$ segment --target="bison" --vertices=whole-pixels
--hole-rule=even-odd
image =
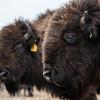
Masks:
[[[100,84],[100,4],[99,0],[72,0],[67,4],[63,6],[56,11],[54,13],[49,21],[49,22],[48,26],[44,35],[44,40],[42,46],[42,53],[43,71],[43,75],[45,79],[49,82],[53,83],[60,87],[64,88],[66,92],[70,94],[70,100],[83,100],[86,94],[90,87],[94,88],[95,90]],[[91,100],[93,99],[88,99]]]
[[[20,89],[19,86],[21,84],[25,84],[25,85],[34,87],[35,86],[40,92],[40,90],[44,90],[51,94],[53,96],[57,96],[61,98],[66,98],[68,97],[66,93],[63,88],[61,88],[52,83],[52,84],[46,81],[43,76],[42,74],[43,70],[42,72],[41,52],[41,44],[43,40],[43,35],[42,35],[44,32],[45,31],[43,27],[46,27],[47,22],[48,18],[52,15],[50,11],[49,14],[43,16],[43,15],[37,19],[37,23],[41,22],[42,23],[38,24],[36,25],[36,21],[35,21],[31,23],[27,20],[28,21],[21,19],[15,21],[15,22],[8,25],[2,28],[2,29],[0,32],[0,81],[1,81],[5,84],[6,88],[11,95],[15,95],[19,90]],[[39,33],[41,33],[41,35],[40,35]],[[41,19],[40,21],[38,20]],[[41,28],[40,25],[40,24],[41,24]],[[48,17],[46,17],[47,15]],[[35,24],[36,26],[34,26]],[[41,38],[39,37],[41,36]],[[46,20],[43,20],[44,19]]]
[[[5,75],[8,75],[9,72],[8,72],[6,67],[5,68],[3,67],[4,63],[6,63],[6,65],[8,65],[8,63],[6,61],[8,61],[9,62],[9,64],[12,64],[8,61],[8,58],[7,57],[3,58],[3,56],[8,55],[10,56],[10,53],[8,54],[8,52],[4,55],[5,51],[4,49],[6,48],[2,46],[6,45],[6,42],[9,41],[9,44],[10,44],[9,47],[10,47],[10,45],[13,46],[16,45],[16,43],[15,44],[12,44],[12,42],[11,41],[13,41],[14,37],[10,37],[6,35],[10,35],[10,34],[13,34],[13,32],[16,34],[15,37],[17,39],[17,35],[22,35],[20,33],[22,33],[23,36],[25,35],[25,36],[27,36],[27,34],[24,34],[28,32],[33,34],[33,38],[29,41],[34,43],[35,40],[39,40],[35,36],[37,32],[36,32],[36,30],[31,30],[31,28],[30,25],[28,25],[29,23],[23,20],[20,19],[15,21],[15,23],[8,25],[1,30],[1,32],[0,32],[0,36],[2,39],[0,41],[1,44],[0,44],[0,48],[1,50],[0,50],[0,59],[3,59],[0,61],[0,67],[1,67],[0,72],[1,73],[0,76],[4,76],[4,77],[7,77]],[[6,78],[6,81],[1,79],[2,81],[4,81],[6,88],[11,96],[13,95],[14,96],[19,91],[20,87],[19,84],[21,84],[22,87],[23,83],[27,84],[27,86],[29,85],[30,88],[30,84],[28,84],[28,80],[27,83],[25,83],[26,81],[24,79],[28,78],[29,80],[30,76],[29,75],[32,75],[30,74],[31,73],[31,69],[29,69],[29,71],[27,70],[24,71],[25,68],[25,66],[29,67],[27,65],[24,66],[24,62],[23,62],[23,68],[21,67],[20,66],[22,66],[21,63],[20,63],[20,66],[19,66],[15,64],[17,66],[19,67],[17,71],[13,66],[13,69],[11,68],[11,66],[9,65],[11,69],[11,70],[14,70],[14,71],[12,71],[13,73],[17,74],[16,76],[21,76],[21,74],[20,73],[23,73],[23,72],[20,72],[21,70],[24,71],[24,75],[22,75],[22,77],[21,77],[21,81],[14,81],[15,78],[14,78],[14,75],[13,74],[11,76],[9,76],[8,81],[7,78]],[[52,13],[50,11],[47,11],[47,13],[45,14],[40,15],[39,18],[37,19],[37,21],[34,21],[34,23],[32,23],[36,25],[36,27],[38,26],[36,24],[39,23],[40,26],[40,22],[39,22],[39,19],[41,21],[41,24],[43,19],[45,20],[45,16],[48,15],[47,18],[49,18],[50,14]],[[28,40],[26,40],[24,41],[22,40],[24,42],[26,41],[26,44],[29,46],[30,44],[27,44],[28,43]],[[5,34],[6,36],[4,36],[3,37],[1,36],[2,34]],[[19,40],[18,39],[19,43],[20,43],[21,40],[20,39]],[[11,48],[8,48],[8,49],[12,49],[13,48],[14,49],[14,47]],[[6,40],[5,43],[1,41],[3,41]],[[17,61],[17,56],[16,56],[16,61]],[[12,60],[13,58],[10,57],[9,59],[11,58]],[[27,61],[27,57],[26,57],[26,61]],[[13,76],[13,78],[12,79],[10,79]],[[35,28],[32,28],[32,29],[35,29]],[[18,32],[21,32],[18,34]],[[9,38],[12,38],[12,39],[9,39]],[[19,68],[22,68],[22,69],[19,69]],[[19,72],[18,75],[17,72]],[[19,57],[20,59],[22,59]],[[3,71],[4,73],[2,73]],[[41,30],[42,31],[43,29]],[[30,32],[33,31],[33,32]],[[22,37],[25,38],[25,37]],[[5,39],[8,38],[8,39]],[[8,40],[11,40],[11,41]],[[19,47],[16,47],[19,48]],[[15,53],[15,50],[14,50]],[[30,50],[29,50],[30,53]],[[23,52],[23,51],[20,51]],[[34,55],[34,54],[31,54]],[[36,22],[38,22],[36,23]],[[16,24],[14,25],[14,24]],[[14,28],[14,27],[16,27]],[[12,31],[10,32],[10,31]],[[23,61],[25,61],[23,60]],[[14,62],[12,61],[12,62]],[[20,62],[22,62],[20,61]],[[2,77],[2,78],[4,78]],[[12,81],[12,80],[14,80]],[[43,27],[43,26],[42,27]],[[12,36],[12,35],[11,35]],[[19,36],[18,36],[19,37]],[[19,40],[20,40],[20,41]],[[17,42],[17,41],[16,41]],[[2,43],[1,42],[2,42]],[[28,48],[29,48],[29,47]],[[26,52],[26,51],[25,52]],[[3,56],[2,56],[3,55]],[[19,63],[19,62],[18,62]],[[23,69],[23,70],[22,70]],[[15,71],[15,72],[14,72]],[[8,77],[8,76],[7,76]],[[9,80],[10,79],[10,80]],[[20,79],[19,80],[20,80]],[[22,81],[22,82],[21,82]],[[25,81],[25,82],[24,82]],[[29,89],[28,90],[29,90]]]
[[[54,83],[50,83],[45,80],[42,74],[43,73],[42,69],[43,69],[41,57],[41,46],[43,39],[43,35],[46,29],[48,21],[51,17],[53,12],[48,12],[44,15],[40,16],[37,20],[30,23],[29,21],[25,21],[21,19],[17,20],[13,23],[4,27],[3,28],[0,32],[0,81],[4,82],[6,88],[11,95],[15,95],[20,89],[20,85],[25,84],[23,85],[35,87],[40,91],[40,90],[44,90],[49,93],[51,93],[52,96],[56,96],[60,98],[65,99],[69,98],[70,94],[67,92],[66,92],[65,88],[58,86],[57,87]],[[94,94],[90,90],[88,94],[87,92],[86,98],[92,98],[91,100],[95,100],[94,98],[96,98]],[[92,95],[90,96],[88,95]],[[93,97],[92,96],[93,95]]]

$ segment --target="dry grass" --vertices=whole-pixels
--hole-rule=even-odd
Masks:
[[[0,91],[0,100],[60,100],[57,98],[52,98],[50,94],[46,94],[48,93],[41,91],[42,92],[38,92],[35,88],[34,93],[34,97],[25,97],[22,95],[23,93],[23,91],[21,91],[21,94],[18,98],[17,96],[15,97],[10,97],[7,92],[8,91],[4,90]],[[100,100],[100,96],[98,94],[98,100]]]
[[[98,100],[100,100],[100,95],[96,96],[98,97]]]
[[[0,100],[60,100],[57,98],[52,98],[50,94],[46,94],[48,93],[41,91],[42,92],[38,92],[35,88],[34,91],[34,96],[32,97],[24,97],[23,95],[23,91],[21,91],[21,95],[20,96],[12,97],[9,96],[6,90],[4,90],[0,91]]]

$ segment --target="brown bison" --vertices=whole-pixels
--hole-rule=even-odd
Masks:
[[[20,84],[24,84],[27,86],[31,85],[30,86],[34,87],[35,86],[40,92],[40,90],[44,90],[53,95],[51,96],[57,96],[61,98],[67,98],[68,95],[67,94],[64,90],[64,89],[57,86],[46,81],[43,76],[42,73],[43,73],[42,69],[41,54],[41,46],[40,46],[42,42],[41,42],[43,39],[42,34],[43,34],[45,30],[44,30],[48,21],[45,19],[48,19],[50,15],[52,15],[50,11],[47,15],[48,17],[45,15],[41,17],[40,16],[37,20],[37,23],[41,22],[42,23],[38,24],[36,25],[36,21],[35,21],[31,23],[29,21],[25,21],[21,19],[15,21],[15,22],[4,27],[2,29],[0,32],[0,81],[2,81],[5,85],[7,90],[11,95],[15,95],[18,90],[20,89],[19,86]],[[38,21],[40,19],[42,20]],[[41,34],[41,35],[39,34],[40,32]],[[40,24],[41,24],[41,28],[40,25]],[[36,26],[34,26],[35,24]],[[38,28],[39,26],[39,30]],[[44,19],[46,20],[43,20]]]
[[[100,85],[100,4],[98,0],[72,0],[67,4],[56,11],[55,12],[50,20],[44,36],[42,55],[43,55],[42,61],[43,63],[43,75],[46,80],[50,82],[54,83],[58,86],[64,88],[66,92],[70,93],[70,100],[83,100],[84,97],[91,86],[95,88]]]
[[[19,20],[15,21],[15,23],[9,25],[3,28],[1,32],[0,33],[0,80],[3,81],[6,87],[6,88],[11,95],[15,95],[18,90],[20,90],[20,85],[32,86],[33,88],[34,86],[39,90],[44,90],[53,95],[51,96],[57,96],[61,98],[65,99],[69,98],[70,94],[62,87],[56,86],[55,84],[47,82],[43,77],[42,72],[43,74],[42,68],[43,70],[41,59],[41,44],[43,40],[43,35],[47,26],[48,20],[51,16],[53,12],[47,12],[47,13],[35,21],[31,23],[29,21]],[[89,90],[89,94],[86,95],[86,97],[91,98],[93,99],[87,99],[90,100],[95,100],[95,94],[90,91]],[[88,95],[92,95],[90,96]],[[93,95],[93,98],[92,96]]]

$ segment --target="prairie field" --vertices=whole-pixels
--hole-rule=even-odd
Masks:
[[[35,88],[34,91],[34,96],[32,97],[25,97],[23,94],[23,89],[21,92],[20,96],[10,97],[5,89],[4,90],[0,90],[0,100],[61,100],[55,97],[52,98],[50,94],[46,94],[48,93],[41,91],[42,92],[38,92]],[[100,96],[98,95],[97,94],[98,100],[100,100]]]
[[[38,92],[35,88],[33,94],[35,96],[31,97],[25,97],[23,92],[25,91],[22,90],[19,96],[11,97],[9,95],[5,89],[1,90],[0,91],[0,100],[59,100],[59,99],[54,97],[53,99],[50,94],[46,94],[48,93],[41,91],[42,92]]]

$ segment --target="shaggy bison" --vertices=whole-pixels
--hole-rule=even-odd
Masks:
[[[52,12],[48,10],[45,14],[42,14],[38,17],[39,18],[30,24],[29,21],[25,21],[20,19],[15,21],[15,23],[8,25],[1,30],[0,33],[0,73],[1,79],[5,84],[6,88],[10,95],[15,95],[19,90],[21,86],[26,84],[27,86],[27,88],[33,86],[33,82],[31,85],[30,80],[31,80],[30,78],[32,74],[31,75],[32,70],[31,68],[29,69],[30,64],[31,63],[26,64],[24,63],[28,61],[29,54],[30,55],[35,59],[35,57],[36,53],[29,50],[29,51],[26,58],[24,57],[24,53],[26,53],[26,49],[30,49],[30,45],[34,44],[34,42],[36,42],[36,46],[39,41],[39,38],[36,37],[37,30],[36,32],[35,27],[37,28],[38,32],[39,32],[43,33],[50,16],[52,15],[53,11]],[[23,51],[24,49],[22,43],[25,45],[25,51]],[[10,76],[8,77],[10,69],[11,69]],[[29,62],[33,61],[31,60],[29,60]],[[19,77],[19,79],[15,79],[18,77]],[[30,38],[29,40],[26,38]],[[18,43],[18,47],[16,47],[17,45]],[[11,50],[12,52],[12,53],[10,52]],[[25,68],[29,67],[28,68],[28,69]],[[7,52],[5,51],[8,50]],[[28,34],[29,32],[29,36]],[[28,64],[29,66],[27,66]],[[30,36],[31,35],[33,36]],[[12,55],[13,54],[15,55]],[[12,61],[9,61],[10,60]],[[13,79],[10,79],[11,78]]]
[[[5,85],[7,90],[8,90],[10,94],[14,93],[14,91],[19,91],[17,90],[19,86],[20,79],[24,77],[24,73],[25,73],[27,68],[29,68],[31,63],[31,59],[30,59],[31,57],[29,56],[31,52],[27,52],[27,51],[29,48],[28,46],[32,45],[32,43],[33,43],[37,44],[38,40],[37,42],[36,31],[34,30],[32,30],[28,22],[24,22],[24,21],[19,20],[15,22],[13,26],[13,24],[7,26],[1,30],[0,35],[0,80],[2,80],[3,81]],[[30,42],[27,41],[29,41],[28,38],[30,38]],[[25,63],[25,62],[30,62],[26,64]],[[5,54],[6,49],[7,51]],[[19,40],[16,39],[18,38]],[[34,35],[33,33],[34,31]],[[16,37],[15,35],[16,33]]]
[[[51,16],[53,12],[48,12],[44,15],[43,15],[37,19],[38,20],[31,23],[29,21],[19,20],[15,21],[15,23],[9,25],[3,28],[1,32],[0,33],[0,80],[3,81],[6,87],[6,88],[11,95],[13,95],[20,90],[20,85],[33,86],[31,87],[35,86],[38,90],[44,90],[53,95],[51,96],[57,96],[61,98],[65,99],[69,98],[70,94],[62,87],[56,86],[55,84],[47,82],[43,77],[42,72],[43,74],[42,68],[43,70],[41,59],[41,44],[43,40],[43,35],[47,26],[48,20]],[[89,91],[89,93],[87,93],[86,97],[91,98],[93,99],[87,99],[90,100],[95,100],[95,94]],[[92,93],[93,97],[88,95],[91,95]],[[29,91],[31,92],[30,89]]]
[[[2,29],[0,32],[0,80],[5,84],[6,88],[11,95],[15,95],[19,90],[20,89],[19,86],[20,84],[24,84],[27,86],[31,85],[30,86],[34,87],[35,86],[40,92],[40,90],[44,90],[53,95],[51,96],[57,96],[61,98],[67,98],[67,94],[64,90],[64,89],[57,86],[46,81],[43,76],[42,73],[43,73],[42,69],[41,54],[41,44],[43,39],[44,27],[46,27],[47,21],[50,15],[52,15],[50,11],[48,14],[38,18],[37,21],[37,23],[41,22],[42,23],[38,24],[36,25],[36,21],[35,21],[31,23],[29,21],[25,21],[21,19],[17,20],[13,23],[2,28]],[[38,25],[39,29],[37,27]],[[40,25],[40,24],[41,24],[41,28]],[[35,24],[36,26],[34,26]],[[41,32],[41,36],[40,34]],[[42,20],[39,20],[40,19]],[[44,19],[46,20],[43,20]]]
[[[56,11],[55,12],[50,20],[44,36],[42,55],[43,55],[42,61],[43,63],[43,75],[46,80],[50,82],[54,83],[58,86],[64,88],[66,92],[70,93],[70,100],[83,100],[84,97],[91,86],[95,88],[100,85],[100,4],[98,0],[72,0],[67,4]]]

